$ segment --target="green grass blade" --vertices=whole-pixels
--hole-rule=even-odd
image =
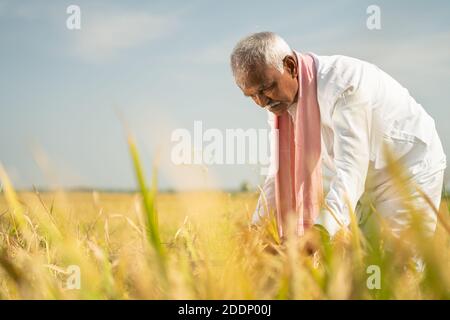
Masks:
[[[136,176],[142,198],[145,213],[146,229],[148,239],[160,258],[163,258],[164,254],[164,250],[160,238],[157,213],[155,205],[156,191],[156,186],[157,180],[155,176],[155,170],[154,172],[152,182],[152,187],[149,191],[146,185],[145,178],[138,151],[135,142],[130,135],[128,139],[129,150],[131,155]]]

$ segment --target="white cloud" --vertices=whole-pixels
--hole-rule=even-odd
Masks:
[[[360,30],[352,33],[351,37],[347,35],[348,31],[344,28],[324,29],[317,33],[291,37],[290,42],[295,49],[302,51],[311,51],[320,55],[344,54],[374,63],[382,69],[396,78],[398,77],[417,87],[421,87],[425,91],[434,90],[430,82],[423,83],[423,78],[428,77],[440,82],[446,80],[450,75],[450,48],[448,44],[450,40],[450,33],[446,31],[429,34],[417,34],[413,32],[406,37],[388,33],[375,34],[365,30]]]
[[[76,40],[72,49],[73,53],[77,56],[85,60],[93,62],[106,61],[110,60],[115,57],[122,50],[142,45],[151,41],[159,39],[171,33],[176,28],[177,22],[175,16],[154,15],[142,12],[99,13],[94,13],[90,12],[84,15],[83,9],[81,12],[81,30],[73,31],[76,32]]]
[[[202,64],[225,64],[229,63],[229,57],[237,39],[232,40],[228,40],[215,43],[200,49],[194,52],[190,58],[190,62]]]

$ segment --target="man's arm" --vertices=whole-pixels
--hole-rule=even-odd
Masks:
[[[275,156],[276,158],[275,142],[276,136],[274,128],[275,124],[274,123],[274,114],[268,111],[268,123],[271,130],[270,145],[270,167],[268,171],[269,173],[262,187],[262,191],[259,197],[252,219],[252,224],[258,224],[261,220],[262,217],[267,216],[269,212],[276,209],[275,190],[275,179],[276,171],[275,167],[276,165]]]
[[[334,161],[336,169],[336,174],[331,181],[329,191],[325,199],[327,208],[322,211],[315,223],[325,227],[332,237],[340,229],[341,225],[348,226],[350,222],[350,212],[346,202],[347,198],[354,213],[357,202],[364,191],[365,182],[367,174],[370,156],[371,114],[367,100],[356,92],[352,93],[345,92],[337,101],[333,115],[332,120],[334,131]]]

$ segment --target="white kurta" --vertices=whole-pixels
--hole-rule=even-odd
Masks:
[[[409,222],[403,206],[403,199],[399,201],[399,196],[387,171],[387,161],[383,148],[384,143],[392,150],[395,157],[401,160],[410,176],[432,199],[437,207],[439,206],[443,181],[443,172],[446,167],[446,158],[432,118],[410,95],[408,91],[390,76],[374,65],[357,59],[344,56],[320,56],[313,54],[317,70],[317,94],[321,117],[322,147],[322,162],[324,175],[329,175],[329,181],[325,178],[326,203],[333,211],[344,226],[350,223],[349,209],[345,200],[347,196],[352,210],[358,212],[356,206],[364,192],[370,192],[372,201],[379,212],[388,219],[394,231],[399,231]],[[333,236],[340,226],[327,210],[323,210],[315,223],[323,225]],[[275,206],[274,175],[266,177],[263,189],[269,210],[273,210]],[[260,197],[252,222],[257,223],[262,215],[267,214],[263,198]],[[437,219],[430,209],[427,215],[427,224],[430,232],[434,231]],[[269,124],[273,129],[274,115],[269,112]],[[295,115],[296,106],[292,105],[288,110],[291,116]]]

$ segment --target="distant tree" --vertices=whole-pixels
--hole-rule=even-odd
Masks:
[[[243,181],[240,185],[240,189],[239,187],[240,192],[249,192],[251,189],[250,185],[247,181]]]

